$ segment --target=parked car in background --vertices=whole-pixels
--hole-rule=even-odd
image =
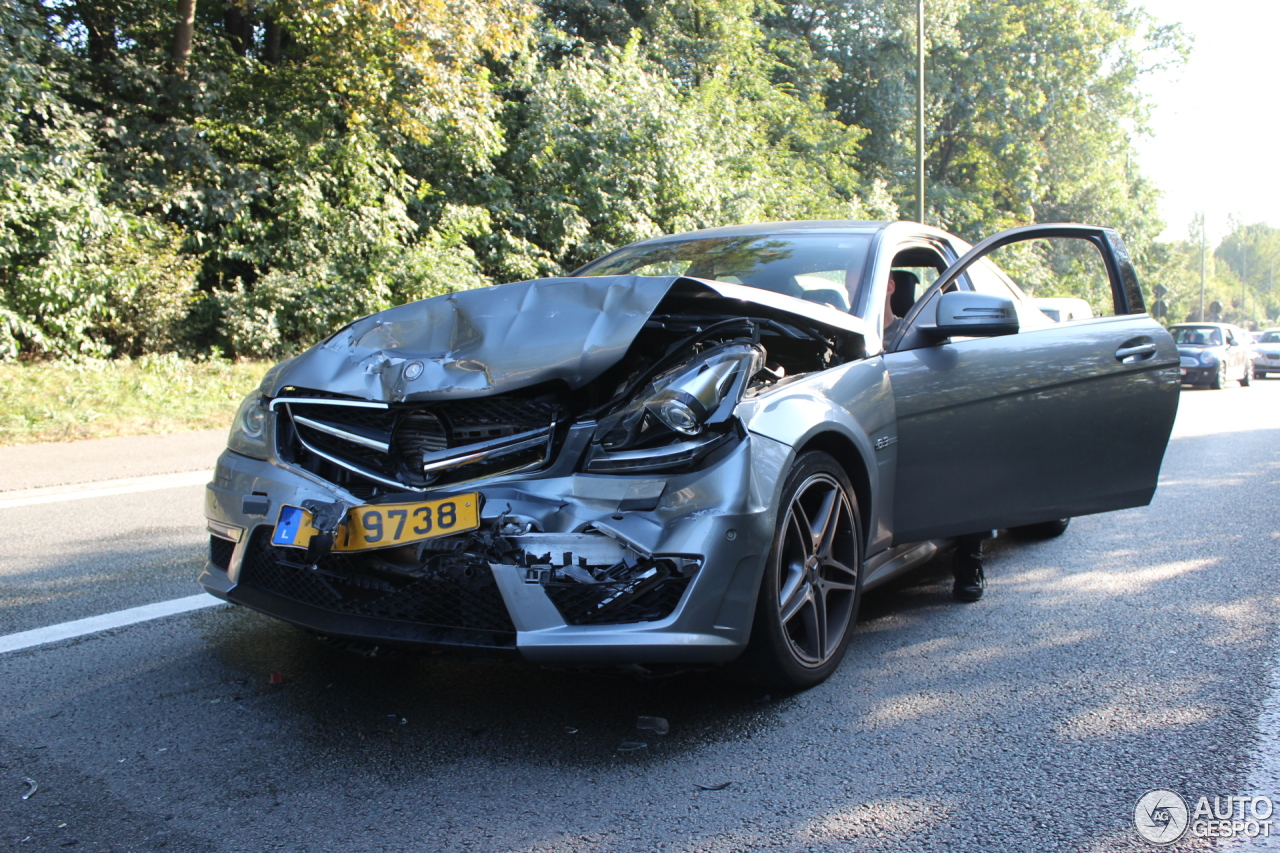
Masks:
[[[1033,305],[1056,322],[1067,322],[1080,319],[1088,319],[1094,317],[1094,311],[1085,299],[1066,297],[1046,297],[1033,299]]]
[[[1061,532],[1064,518],[1147,504],[1152,497],[1179,398],[1178,353],[1167,331],[1147,315],[1128,253],[1112,228],[1058,224],[1014,228],[971,247],[949,233],[913,223],[801,222],[729,227],[653,239],[619,249],[567,277],[495,286],[427,299],[356,320],[306,352],[271,369],[241,407],[205,498],[211,554],[199,581],[213,594],[343,641],[504,653],[548,666],[619,667],[635,672],[731,662],[764,684],[800,689],[825,679],[839,663],[854,627],[861,593],[927,560],[953,536],[1002,527]],[[1046,238],[1085,241],[1105,262],[1115,315],[1067,324],[1052,323],[985,255],[1009,243]]]
[[[1238,380],[1242,387],[1249,387],[1253,376],[1253,357],[1252,340],[1246,331],[1237,326],[1223,323],[1201,322],[1177,324],[1168,327],[1178,347],[1182,382],[1188,384],[1206,385],[1213,389],[1221,389],[1229,381]]]
[[[1255,377],[1266,378],[1273,373],[1280,373],[1280,328],[1271,328],[1258,333],[1253,347],[1254,357],[1253,364]]]

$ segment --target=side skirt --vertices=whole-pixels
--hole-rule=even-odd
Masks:
[[[932,540],[888,548],[869,558],[863,563],[863,592],[867,591],[881,585],[930,560],[945,544],[946,540]]]

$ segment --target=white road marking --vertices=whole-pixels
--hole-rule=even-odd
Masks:
[[[224,604],[220,599],[206,593],[142,606],[7,635],[0,636],[0,654],[6,653],[122,627],[182,613]]]
[[[127,494],[172,488],[207,484],[212,478],[212,474],[207,470],[201,471],[128,478],[90,483],[0,492],[0,509],[19,507],[65,501]]]

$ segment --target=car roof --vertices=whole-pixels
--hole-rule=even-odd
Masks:
[[[724,226],[659,236],[639,241],[630,245],[652,245],[670,241],[676,242],[693,238],[705,238],[814,233],[857,233],[872,234],[883,230],[894,224],[886,221],[818,220],[803,220],[799,221],[781,221]]]

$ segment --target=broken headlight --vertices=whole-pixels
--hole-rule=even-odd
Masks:
[[[764,364],[764,351],[756,344],[735,343],[718,346],[658,375],[629,403],[601,418],[594,434],[592,452],[586,467],[589,472],[602,473],[655,470],[686,465],[704,456],[731,436],[730,419],[750,380]]]
[[[266,427],[268,418],[267,408],[263,406],[261,393],[255,390],[241,404],[234,418],[227,444],[229,449],[240,454],[260,459],[267,459]]]

